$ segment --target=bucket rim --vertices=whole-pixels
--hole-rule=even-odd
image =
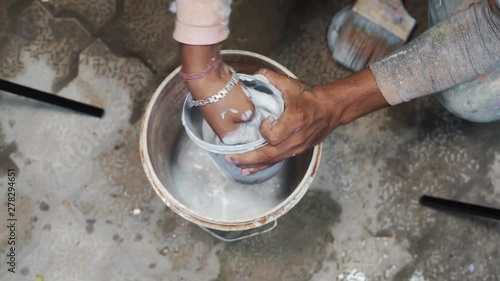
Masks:
[[[181,66],[179,66],[166,77],[156,89],[146,108],[141,125],[139,143],[139,149],[142,166],[148,180],[159,197],[171,210],[185,219],[197,224],[208,228],[226,231],[235,231],[253,229],[274,221],[285,214],[297,204],[305,194],[312,182],[316,174],[321,159],[322,149],[322,142],[312,148],[312,156],[309,164],[304,176],[291,194],[278,205],[267,211],[251,217],[235,220],[219,221],[209,217],[200,214],[190,209],[177,199],[167,190],[158,177],[153,167],[149,153],[147,142],[147,132],[152,110],[158,98],[167,84],[180,73]],[[297,77],[285,67],[274,60],[253,52],[236,50],[223,50],[220,55],[241,55],[248,56],[263,60],[279,69],[289,76],[296,79]]]

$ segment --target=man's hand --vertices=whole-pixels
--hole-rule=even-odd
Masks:
[[[266,76],[269,81],[283,93],[285,104],[285,110],[278,120],[267,119],[261,124],[260,131],[261,135],[267,140],[269,144],[259,149],[243,154],[226,156],[226,161],[242,168],[242,175],[249,175],[267,168],[276,163],[300,153],[319,143],[334,129],[340,125],[349,123],[359,117],[388,105],[386,101],[381,94],[370,70],[367,68],[346,78],[324,86],[312,86],[298,80],[264,69],[257,73]]]

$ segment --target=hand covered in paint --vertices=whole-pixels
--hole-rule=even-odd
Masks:
[[[260,133],[267,140],[269,144],[259,149],[243,154],[225,156],[228,162],[242,168],[242,175],[247,175],[255,173],[292,156],[301,153],[319,143],[335,128],[340,125],[346,124],[368,113],[372,112],[388,105],[380,91],[376,82],[369,68],[367,68],[350,76],[327,85],[317,86],[312,86],[298,80],[265,69],[258,72],[266,77],[271,83],[283,93],[285,104],[285,110],[278,120],[267,119],[260,125]]]
[[[242,82],[239,82],[229,93],[225,98],[215,103],[201,106],[200,109],[207,122],[218,136],[223,139],[226,134],[237,130],[241,124],[250,120],[255,110],[254,105],[242,89]],[[227,65],[223,65],[212,74],[203,79],[188,82],[188,88],[196,99],[202,99],[212,95],[224,87],[231,78],[231,74]]]

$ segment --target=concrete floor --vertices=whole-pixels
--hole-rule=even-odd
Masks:
[[[110,0],[2,0],[0,10],[0,78],[106,108],[104,119],[92,118],[0,92],[0,224],[1,280],[54,280],[74,281],[223,280],[341,280],[355,269],[364,273],[368,280],[479,280],[500,281],[500,225],[494,222],[433,211],[418,206],[419,195],[428,194],[500,207],[500,123],[474,124],[451,116],[431,97],[379,111],[335,130],[324,143],[322,163],[311,189],[293,210],[280,219],[276,230],[244,241],[228,244],[216,240],[196,226],[182,219],[169,210],[154,193],[144,175],[138,153],[139,126],[144,107],[156,86],[179,62],[177,44],[170,38],[174,17],[168,13],[168,1]],[[345,77],[349,72],[334,63],[326,45],[326,28],[332,15],[349,1],[310,0],[298,2],[273,0],[266,11],[285,11],[291,16],[271,17],[264,12],[255,17],[259,1],[235,1],[235,12],[271,29],[262,36],[235,20],[232,38],[225,47],[256,50],[280,62],[302,79],[311,83],[323,83]],[[8,273],[5,261],[8,234],[4,227],[7,217],[7,171],[15,167],[19,173],[16,180],[17,254],[16,274]],[[421,33],[426,28],[426,8],[422,1],[412,0],[406,4],[420,24],[415,34]]]

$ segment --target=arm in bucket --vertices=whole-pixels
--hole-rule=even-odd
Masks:
[[[173,37],[182,44],[182,72],[187,74],[202,73],[201,78],[185,81],[195,100],[205,99],[213,95],[223,88],[230,79],[231,75],[228,66],[223,63],[219,64],[208,72],[205,72],[209,66],[213,64],[219,59],[221,42],[229,36],[229,26],[228,28],[231,1],[225,0],[177,0],[177,19]],[[242,90],[240,82],[230,93],[227,97],[217,103],[205,105],[200,108],[205,118],[216,134],[222,139],[228,132],[235,131],[240,123],[244,122],[243,113],[250,110],[254,113],[255,107]]]

